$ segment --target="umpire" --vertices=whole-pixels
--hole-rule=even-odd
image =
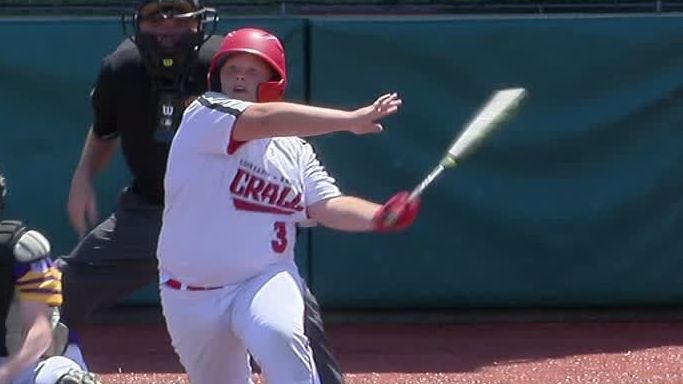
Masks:
[[[207,73],[211,59],[219,47],[222,37],[214,35],[218,19],[215,9],[206,7],[198,0],[142,0],[133,15],[123,17],[125,29],[134,31],[103,62],[91,96],[94,119],[85,141],[80,160],[73,174],[67,207],[70,220],[81,240],[70,254],[56,261],[64,275],[64,295],[63,320],[72,328],[77,328],[85,322],[93,310],[110,305],[158,279],[156,249],[163,208],[163,180],[171,140],[178,126],[187,101],[203,93],[207,87]],[[88,232],[97,219],[96,197],[93,182],[96,176],[109,164],[119,145],[133,180],[121,193],[115,211],[105,220]],[[326,340],[317,302],[310,292],[306,298],[306,327],[323,384],[343,383],[343,378]]]

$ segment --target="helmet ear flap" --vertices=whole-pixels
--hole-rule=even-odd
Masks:
[[[261,83],[258,87],[257,92],[258,102],[265,102],[280,101],[283,97],[286,84],[284,79],[281,79],[277,81],[272,81]]]

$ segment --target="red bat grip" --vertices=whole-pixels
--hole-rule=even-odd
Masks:
[[[416,220],[420,207],[420,201],[419,197],[414,199],[409,199],[410,194],[406,191],[401,191],[388,200],[377,212],[373,218],[373,222],[375,226],[375,230],[379,232],[389,232],[402,230],[410,226]]]

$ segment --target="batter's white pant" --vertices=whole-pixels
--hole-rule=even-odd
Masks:
[[[251,384],[251,374],[248,362],[247,349],[260,366],[268,384],[320,384],[307,338],[304,333],[304,304],[302,295],[303,285],[294,263],[284,263],[272,266],[269,271],[242,283],[213,290],[201,291],[179,290],[161,285],[161,301],[164,315],[173,346],[192,384]]]

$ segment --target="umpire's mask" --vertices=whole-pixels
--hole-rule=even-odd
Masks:
[[[201,46],[215,30],[218,19],[215,10],[201,5],[199,0],[144,0],[133,15],[123,15],[122,21],[125,34],[135,43],[139,50],[146,68],[150,75],[155,78],[176,83],[189,72],[196,60]],[[128,35],[129,27],[132,23],[134,36]],[[209,31],[205,31],[206,24],[210,24]]]

